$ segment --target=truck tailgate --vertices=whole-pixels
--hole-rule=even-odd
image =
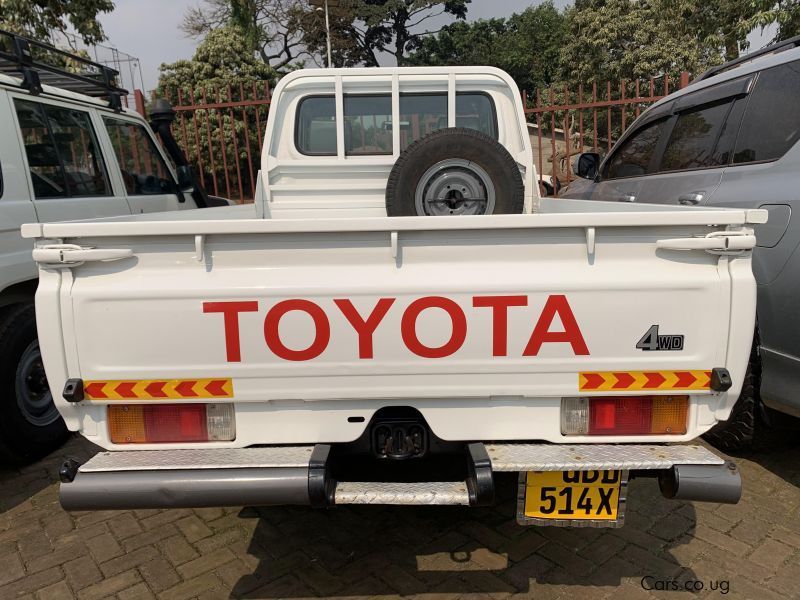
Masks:
[[[675,211],[652,213],[551,214],[430,219],[420,218],[84,223],[31,226],[24,234],[36,238],[41,275],[36,307],[42,347],[53,395],[70,426],[110,447],[97,423],[106,404],[123,402],[236,401],[239,446],[263,443],[307,443],[356,439],[377,408],[398,405],[417,406],[436,434],[446,439],[519,439],[524,430],[537,439],[559,441],[558,408],[563,397],[605,394],[692,394],[694,402],[688,440],[726,413],[741,388],[753,329],[755,293],[748,251],[726,250],[705,240],[748,223],[747,211]],[[711,391],[710,374],[713,368],[728,368],[734,384],[726,394]],[[68,379],[83,380],[85,402],[66,403],[60,395]]]

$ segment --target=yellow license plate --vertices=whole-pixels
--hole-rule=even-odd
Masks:
[[[528,472],[525,484],[524,516],[529,518],[544,519],[585,520],[617,520],[623,472],[615,470],[597,470],[595,471],[570,471]]]

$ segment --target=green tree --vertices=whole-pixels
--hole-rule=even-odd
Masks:
[[[800,0],[781,0],[777,2],[766,0],[752,0],[751,5],[753,9],[745,26],[751,29],[758,27],[763,28],[773,24],[777,24],[777,32],[774,41],[783,40],[800,34]]]
[[[429,19],[445,14],[451,15],[457,19],[465,19],[470,0],[353,0],[352,25],[355,38],[358,42],[367,65],[378,66],[377,53],[392,52],[399,67],[408,64],[408,54],[419,48],[423,40],[430,32],[418,29]]]
[[[49,41],[52,32],[64,32],[69,24],[85,43],[93,44],[107,39],[98,18],[98,14],[112,11],[114,7],[113,0],[0,0],[0,28],[26,35],[38,40]]]
[[[276,78],[275,70],[255,55],[241,30],[235,27],[223,27],[211,31],[198,46],[192,59],[161,65],[158,89],[158,94],[176,104],[205,104],[234,102],[263,98],[265,82],[273,84]],[[255,182],[249,179],[248,153],[258,165],[264,125],[267,119],[267,104],[256,106],[237,107],[235,111],[228,107],[195,109],[193,118],[188,119],[174,132],[189,160],[202,167],[206,187],[223,195],[238,196],[238,188],[229,191],[225,184],[227,167],[227,179],[236,182],[239,174],[244,181],[242,193],[246,196],[251,195]],[[259,132],[257,123],[261,124],[263,131]]]
[[[550,2],[545,2],[506,19],[481,20],[470,23],[458,22],[445,26],[437,35],[424,38],[419,47],[409,58],[408,63],[418,65],[489,65],[498,67],[508,72],[522,89],[532,91],[554,83],[559,75],[559,51],[564,42],[566,30],[566,16]]]
[[[285,69],[293,66],[303,66],[303,61],[309,59],[321,65],[325,63],[327,36],[323,12],[314,8],[307,0],[205,0],[200,6],[189,8],[181,28],[191,36],[202,36],[219,27],[234,25],[241,30],[250,48],[276,69]],[[406,64],[407,55],[418,47],[428,31],[425,26],[430,19],[445,13],[461,20],[466,16],[468,0],[341,0],[338,4],[330,9],[330,22],[333,65],[338,66],[353,66],[361,64],[378,67],[380,52],[393,54],[398,65]]]
[[[697,13],[674,0],[579,0],[567,13],[569,33],[561,52],[560,59],[564,80],[584,83],[641,79],[664,73],[676,78],[684,70],[696,73],[723,60],[720,46],[698,29]]]
[[[306,34],[315,35],[318,28],[324,28],[324,22],[306,0],[205,0],[202,4],[190,7],[185,14],[181,29],[190,36],[202,38],[211,32],[225,27],[234,26],[239,30],[247,52],[256,53],[262,61],[277,69],[283,69],[304,59],[313,58],[307,49],[303,39]]]

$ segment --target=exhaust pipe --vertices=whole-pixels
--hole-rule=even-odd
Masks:
[[[729,461],[722,465],[675,465],[670,469],[659,473],[659,486],[662,493],[666,498],[684,500],[736,504],[741,499],[742,487],[741,476],[735,463]]]
[[[230,469],[130,471],[77,473],[74,480],[60,485],[60,501],[63,508],[69,510],[144,509],[149,508],[196,508],[218,506],[230,506],[307,505],[311,504],[309,493],[309,470],[305,468],[236,468]]]
[[[270,456],[262,457],[251,466],[225,466],[197,469],[173,468],[160,469],[152,466],[159,461],[148,461],[149,468],[138,470],[83,470],[77,461],[70,459],[64,462],[60,470],[60,503],[65,510],[99,510],[163,508],[196,508],[220,506],[240,506],[309,505],[313,507],[327,507],[333,504],[335,482],[330,476],[328,467],[331,445],[317,443],[310,455],[301,459]],[[123,453],[119,453],[118,457],[124,460]]]

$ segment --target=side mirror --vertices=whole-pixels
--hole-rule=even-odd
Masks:
[[[194,187],[194,174],[191,166],[187,165],[177,166],[177,176],[179,189],[183,192],[191,192]]]
[[[591,152],[585,152],[578,155],[573,165],[573,173],[577,176],[586,179],[594,179],[597,174],[600,163],[600,157],[599,153]]]

